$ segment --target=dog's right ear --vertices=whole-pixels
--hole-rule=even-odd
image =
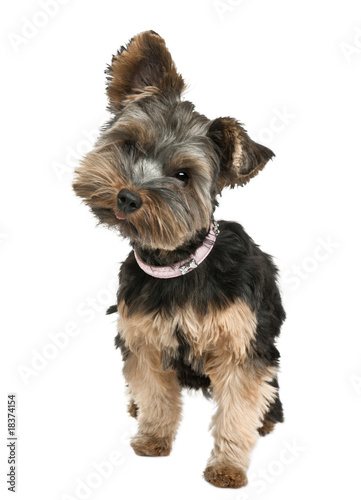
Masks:
[[[181,75],[177,73],[175,65],[163,39],[158,34],[153,31],[146,31],[136,36],[128,43],[127,47],[122,47],[113,58],[111,63],[106,70],[107,75],[107,93],[109,100],[109,111],[116,112],[123,108],[126,101],[132,100],[159,91],[163,93],[171,92],[180,97],[181,93],[185,88],[185,84]]]

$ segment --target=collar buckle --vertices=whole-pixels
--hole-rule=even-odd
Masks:
[[[194,269],[198,267],[197,263],[196,263],[194,258],[191,260],[179,267],[179,269],[182,275],[184,275],[190,271],[192,269]]]

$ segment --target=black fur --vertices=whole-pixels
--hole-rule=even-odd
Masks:
[[[261,251],[238,223],[221,221],[216,242],[205,260],[185,275],[176,278],[162,279],[149,276],[135,260],[135,250],[142,261],[151,266],[172,266],[191,257],[202,244],[208,246],[207,237],[219,195],[225,187],[243,186],[260,171],[274,155],[270,149],[253,141],[239,121],[230,117],[209,119],[195,110],[194,104],[182,98],[185,87],[184,79],[177,70],[163,39],[152,30],[136,36],[114,56],[107,70],[108,109],[114,115],[103,128],[93,151],[86,154],[75,174],[73,188],[89,207],[100,223],[117,230],[130,241],[133,250],[120,268],[117,304],[108,308],[107,315],[119,311],[119,331],[114,343],[121,351],[124,363],[124,374],[131,392],[130,415],[136,416],[138,403],[140,412],[139,433],[131,441],[136,454],[156,456],[169,454],[180,414],[178,384],[174,383],[175,373],[182,388],[201,389],[206,397],[214,396],[223,416],[215,425],[216,445],[204,474],[206,480],[217,486],[240,487],[246,484],[245,472],[234,459],[239,453],[240,463],[248,463],[237,439],[242,433],[242,422],[232,414],[227,417],[237,383],[230,390],[222,385],[222,376],[231,378],[230,369],[238,370],[238,362],[250,378],[249,399],[245,392],[245,405],[234,397],[235,409],[244,415],[253,400],[262,427],[257,430],[263,435],[271,431],[274,423],[283,421],[283,411],[278,392],[277,371],[279,356],[275,343],[285,316],[277,286],[277,270],[270,256]],[[131,207],[119,202],[119,195],[126,190],[140,202]],[[192,335],[204,320],[204,337],[196,347]],[[141,390],[148,379],[153,389],[151,393]],[[171,418],[161,419],[161,413],[169,410]],[[207,317],[216,330],[208,331]],[[258,398],[254,383],[262,385]],[[151,332],[142,331],[148,321]],[[159,377],[159,371],[172,368],[168,372]],[[239,351],[240,345],[248,350],[243,355]],[[241,338],[247,324],[247,339]],[[252,416],[247,425],[253,426],[254,420]],[[234,437],[228,434],[233,425]],[[248,430],[246,441],[252,441]],[[158,376],[152,377],[153,368]]]
[[[278,392],[279,387],[277,378],[276,378],[269,384],[277,388],[277,396],[275,400],[271,403],[267,413],[265,415],[263,420],[268,421],[274,423],[280,422],[280,423],[284,421],[284,416],[282,404],[279,397]]]
[[[203,314],[207,314],[209,305],[221,309],[238,299],[244,301],[256,315],[258,325],[252,346],[253,350],[252,361],[260,367],[278,366],[279,353],[273,342],[279,334],[281,325],[285,318],[285,314],[277,286],[277,270],[270,256],[262,251],[246,233],[241,225],[235,222],[219,221],[220,232],[213,249],[205,261],[196,269],[182,277],[164,280],[152,277],[142,271],[136,262],[133,250],[122,265],[119,275],[118,303],[124,300],[130,314],[158,311],[166,318],[171,316],[174,307],[186,308],[190,304]],[[170,364],[175,369],[181,385],[190,388],[201,388],[205,394],[209,394],[209,379],[184,361],[187,357],[189,347],[179,331],[171,332],[176,336],[179,344],[177,355]],[[283,418],[281,405],[279,398],[270,409],[270,415],[278,421]],[[159,257],[150,252],[146,255],[141,255],[151,264],[159,264]]]
[[[174,358],[171,359],[170,364],[174,369],[181,386],[190,389],[201,389],[205,397],[209,398],[211,397],[210,378],[202,373],[201,365],[197,364],[197,368],[189,362],[190,346],[181,331],[177,328],[175,335],[179,343],[177,354]]]
[[[130,350],[126,345],[124,340],[119,333],[118,333],[116,337],[115,338],[115,346],[116,348],[120,348],[122,356],[123,361],[125,362],[128,358],[130,354],[131,351]]]
[[[150,276],[140,269],[132,251],[122,266],[119,275],[118,304],[123,299],[130,313],[137,313],[158,311],[166,316],[171,313],[174,306],[183,307],[189,302],[202,314],[206,314],[210,303],[222,309],[240,297],[254,311],[258,311],[259,330],[255,347],[262,356],[266,354],[263,345],[268,337],[272,340],[278,335],[280,326],[285,317],[276,283],[277,271],[270,256],[261,251],[246,233],[241,225],[235,222],[219,221],[220,232],[213,249],[205,261],[196,269],[180,278],[161,280]],[[148,263],[151,263],[151,258],[147,257]]]
[[[112,314],[116,312],[117,312],[117,305],[113,305],[109,307],[106,312],[107,315]]]

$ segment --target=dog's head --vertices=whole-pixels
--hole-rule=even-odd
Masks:
[[[76,172],[76,177],[73,186],[75,191],[92,210],[101,223],[117,228],[137,246],[152,249],[174,250],[192,239],[200,232],[209,228],[216,202],[216,197],[224,187],[242,185],[258,173],[273,155],[271,150],[252,141],[239,123],[232,118],[221,118],[210,120],[196,112],[192,103],[181,99],[185,86],[183,78],[178,72],[162,38],[154,32],[148,31],[135,37],[115,55],[107,71],[107,91],[112,119],[102,132],[93,150],[85,156]]]

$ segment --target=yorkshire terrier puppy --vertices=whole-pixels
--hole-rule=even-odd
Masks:
[[[277,379],[279,355],[275,342],[285,315],[277,285],[277,270],[270,256],[261,251],[238,223],[213,220],[218,194],[226,187],[242,186],[258,173],[274,155],[271,150],[251,140],[239,122],[229,116],[210,120],[196,111],[192,103],[181,98],[186,85],[177,70],[163,39],[151,30],[136,36],[114,56],[107,70],[107,92],[112,119],[103,129],[93,151],[86,155],[77,169],[73,187],[101,223],[116,229],[131,242],[133,249],[121,267],[119,275],[118,304],[108,311],[119,313],[116,347],[120,347],[124,363],[123,371],[130,395],[129,412],[138,420],[139,428],[131,443],[136,454],[144,456],[164,456],[170,453],[181,417],[181,391],[183,387],[198,389],[217,403],[217,409],[212,420],[214,446],[203,477],[215,486],[237,488],[246,485],[250,453],[259,435],[268,434],[283,417]]]

